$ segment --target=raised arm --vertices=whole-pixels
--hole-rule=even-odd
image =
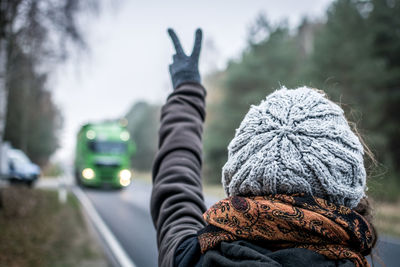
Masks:
[[[198,69],[198,63],[201,46],[202,32],[197,29],[193,52],[189,57],[185,54],[175,33],[170,28],[169,33],[177,52],[173,57],[173,62],[170,66],[170,72],[174,90],[163,107],[161,113],[161,124],[159,132],[159,149],[153,167],[153,187],[151,201],[151,213],[157,232],[157,238],[159,253],[159,266],[173,266],[174,253],[178,245],[186,238],[197,234],[198,230],[204,227],[205,223],[203,220],[202,215],[206,210],[202,193],[201,171],[202,163],[202,133],[205,114],[205,90],[200,83],[200,75]]]

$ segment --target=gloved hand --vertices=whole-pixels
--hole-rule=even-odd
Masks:
[[[200,74],[198,68],[199,57],[201,48],[202,36],[202,32],[200,28],[196,30],[194,47],[191,55],[187,56],[184,51],[176,34],[172,29],[168,29],[168,32],[173,43],[176,51],[176,53],[173,57],[173,63],[169,67],[171,77],[173,86],[174,89],[178,88],[181,84],[189,82],[197,83],[201,82]]]

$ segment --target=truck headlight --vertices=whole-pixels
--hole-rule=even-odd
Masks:
[[[82,174],[83,178],[88,179],[93,179],[95,177],[95,173],[93,169],[89,168],[85,168],[82,172]]]
[[[122,141],[128,141],[130,137],[130,135],[128,131],[124,131],[120,133],[120,137]]]
[[[128,169],[124,169],[119,172],[119,181],[122,186],[128,186],[131,182],[131,175],[132,177],[131,171],[127,170]]]
[[[86,136],[89,140],[93,140],[96,136],[96,132],[93,130],[89,130],[86,132]]]

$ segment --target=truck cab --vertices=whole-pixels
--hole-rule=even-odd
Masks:
[[[131,183],[132,175],[130,159],[135,150],[134,144],[131,140],[128,130],[118,122],[110,121],[111,122],[93,123],[87,124],[82,127],[78,133],[75,158],[75,172],[76,180],[79,185],[94,186],[101,186],[106,184],[118,188],[126,187]]]

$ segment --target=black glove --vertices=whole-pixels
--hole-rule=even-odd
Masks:
[[[169,34],[175,47],[176,53],[173,57],[173,63],[169,67],[171,77],[173,86],[174,89],[178,88],[181,84],[190,82],[195,83],[200,83],[201,81],[200,74],[198,68],[199,54],[200,54],[202,38],[202,32],[200,28],[196,30],[194,47],[191,55],[189,57],[185,54],[178,38],[174,31],[172,29],[168,29]]]

